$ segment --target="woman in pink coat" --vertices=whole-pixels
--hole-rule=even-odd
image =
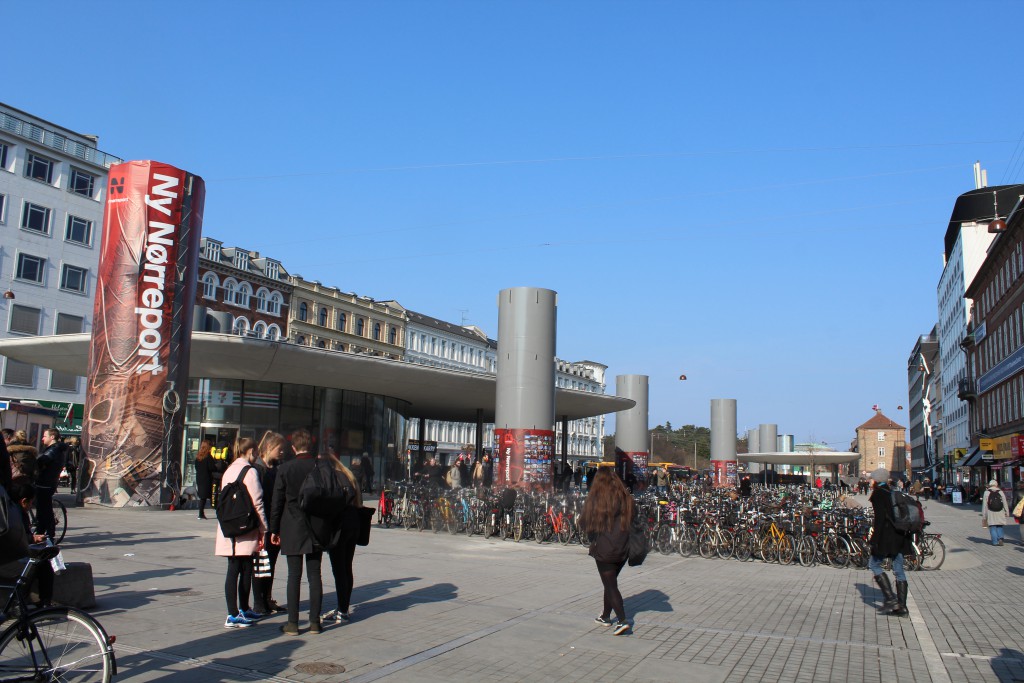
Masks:
[[[249,627],[264,615],[253,612],[250,608],[249,601],[253,577],[253,557],[262,547],[267,524],[258,469],[251,466],[255,459],[256,445],[252,439],[242,438],[237,441],[234,450],[235,458],[224,473],[222,481],[225,486],[238,479],[244,469],[248,467],[243,480],[259,518],[259,528],[234,538],[226,538],[218,524],[216,532],[215,555],[226,557],[228,561],[225,591],[228,612],[224,627],[229,628]]]

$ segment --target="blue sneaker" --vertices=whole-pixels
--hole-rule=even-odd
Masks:
[[[238,615],[252,622],[255,622],[263,618],[266,615],[250,610],[242,610]]]
[[[227,615],[224,625],[225,628],[240,628],[251,627],[254,622],[240,615],[238,616]]]

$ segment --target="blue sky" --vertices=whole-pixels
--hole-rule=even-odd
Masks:
[[[101,149],[126,159],[156,159],[199,173],[208,181],[204,234],[280,258],[291,272],[458,323],[464,318],[497,336],[497,291],[510,286],[546,287],[559,292],[558,356],[570,360],[592,359],[609,365],[609,392],[618,373],[650,375],[650,423],[709,424],[710,398],[737,398],[739,429],[777,422],[779,431],[845,448],[875,404],[906,425],[906,362],[916,338],[933,327],[945,229],[956,196],[973,188],[972,163],[980,159],[992,184],[1023,181],[1021,96],[1012,76],[1022,56],[1009,30],[1024,17],[1021,3],[563,2],[208,2],[81,4],[8,0],[4,8],[6,66],[0,100],[78,131],[99,134]]]

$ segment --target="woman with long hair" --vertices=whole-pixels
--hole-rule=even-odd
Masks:
[[[622,596],[617,585],[617,578],[627,560],[629,535],[634,513],[634,501],[627,489],[611,468],[604,467],[598,469],[588,492],[582,515],[582,525],[591,538],[589,554],[594,557],[604,590],[603,612],[594,621],[603,626],[614,626],[613,633],[619,635],[628,633],[631,627],[626,615]],[[612,610],[618,621],[611,622]]]
[[[245,468],[253,464],[256,454],[256,444],[251,438],[241,438],[235,444],[234,459],[224,473],[223,480],[228,483],[240,480],[246,488],[259,519],[259,527],[241,535],[230,538],[224,536],[218,523],[216,530],[215,555],[228,558],[227,572],[225,582],[225,593],[228,612],[224,628],[235,628],[251,626],[264,615],[250,610],[249,600],[252,584],[254,555],[263,547],[267,524],[263,501],[263,493],[256,467]]]
[[[196,455],[194,464],[197,493],[199,500],[199,507],[197,519],[207,519],[205,515],[205,505],[212,497],[213,480],[212,475],[214,464],[211,457],[212,446],[209,441],[203,440]]]
[[[254,465],[260,473],[260,479],[264,494],[264,510],[272,510],[274,486],[279,466],[283,460],[288,449],[287,441],[283,435],[268,430],[261,439],[258,449],[258,454]],[[280,553],[279,546],[271,544],[268,533],[264,540],[264,548],[267,552],[270,565],[270,577],[253,579],[253,592],[256,612],[265,613],[286,611],[286,609],[276,602],[272,596],[272,589],[277,560]]]
[[[328,457],[333,467],[352,488],[354,493],[353,501],[340,516],[338,522],[341,528],[338,542],[328,551],[336,587],[337,601],[337,608],[324,615],[324,620],[332,620],[336,623],[348,622],[350,618],[350,604],[354,582],[353,565],[355,549],[359,531],[360,513],[362,506],[362,497],[358,481],[353,472],[346,467],[332,453]]]

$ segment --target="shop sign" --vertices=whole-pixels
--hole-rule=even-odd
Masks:
[[[988,438],[980,438],[979,441],[979,446],[980,450],[987,451],[994,451],[994,439]]]
[[[1024,436],[1019,434],[1011,435],[1011,454],[1016,457],[1024,456]]]
[[[996,437],[993,451],[994,457],[997,460],[1012,459],[1011,444],[1011,440],[1015,435],[1011,436],[1009,435],[997,438]]]

